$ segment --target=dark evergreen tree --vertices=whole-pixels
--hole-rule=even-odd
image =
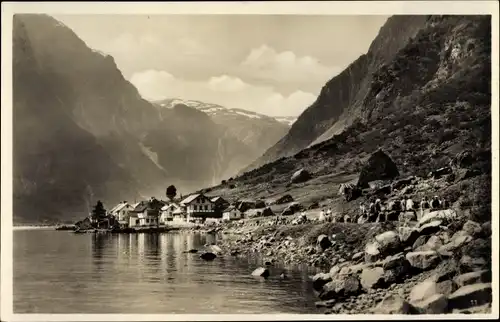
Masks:
[[[177,191],[177,190],[175,186],[173,185],[171,185],[167,187],[166,192],[166,196],[171,200],[176,197]]]
[[[102,220],[106,218],[106,211],[104,208],[103,203],[99,200],[98,200],[92,211],[92,219],[98,221]]]

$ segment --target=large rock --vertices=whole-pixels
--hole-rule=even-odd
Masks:
[[[217,255],[211,252],[205,252],[201,254],[200,257],[201,258],[207,261],[215,260],[214,259],[218,256]]]
[[[330,274],[324,273],[318,273],[312,278],[313,284],[313,288],[318,292],[322,290],[324,285],[332,281],[332,277]]]
[[[475,284],[464,286],[460,288],[455,292],[448,297],[450,310],[457,309],[466,309],[471,307],[478,306],[492,302],[492,290],[491,283],[481,283],[479,284]]]
[[[265,278],[269,277],[270,273],[268,269],[266,268],[260,267],[256,269],[250,274],[253,276],[263,277]]]
[[[434,234],[440,230],[440,226],[442,225],[442,220],[433,220],[423,225],[418,229],[421,236],[424,235],[429,235]]]
[[[384,269],[380,267],[375,267],[373,268],[367,268],[363,269],[363,270],[360,277],[360,282],[363,289],[368,290],[376,288],[379,288],[384,286]]]
[[[262,212],[262,216],[265,217],[273,216],[274,214],[274,213],[271,209],[270,207],[266,207]]]
[[[390,294],[383,299],[375,308],[371,310],[371,313],[378,314],[409,314],[413,313],[413,309],[409,303],[399,296],[394,294]]]
[[[323,235],[318,236],[317,240],[317,244],[321,247],[322,250],[326,250],[328,248],[332,246],[332,244],[328,236],[323,234]]]
[[[411,252],[406,254],[406,258],[412,267],[422,270],[427,270],[435,268],[440,262],[440,258],[437,253],[438,252],[432,251],[420,251],[418,252]]]
[[[306,170],[305,169],[301,169],[297,171],[292,175],[291,180],[292,183],[299,183],[304,182],[310,179],[311,178],[311,174]]]
[[[284,209],[281,215],[284,216],[288,216],[292,215],[301,210],[302,210],[302,205],[298,203],[292,203]]]
[[[376,262],[377,260],[381,258],[381,254],[379,248],[379,244],[376,242],[370,242],[365,245],[365,262],[370,263]]]
[[[443,243],[440,237],[436,235],[432,235],[425,244],[415,249],[415,251],[431,251],[429,250],[435,251],[439,250],[443,245]]]
[[[414,175],[409,177],[397,180],[392,183],[392,189],[394,190],[398,190],[403,188],[411,184],[415,179]]]
[[[395,231],[388,231],[383,233],[376,236],[375,241],[379,246],[379,250],[383,257],[394,254],[400,251],[402,246],[398,233]]]
[[[412,246],[420,236],[419,230],[409,227],[399,227],[398,229],[399,233],[399,237],[402,243],[406,246]]]
[[[439,251],[440,253],[447,252],[453,252],[458,249],[465,245],[473,240],[473,237],[462,231],[459,231],[453,235],[450,241],[446,244],[441,247],[440,247]]]
[[[446,210],[442,210],[432,211],[424,215],[418,222],[419,226],[429,223],[436,220],[441,220],[442,224],[446,224],[457,218],[457,214],[454,210],[450,209],[444,209]]]
[[[370,157],[367,162],[363,167],[360,173],[357,185],[361,188],[367,188],[369,182],[377,180],[388,180],[393,179],[399,176],[399,172],[396,165],[388,155],[380,149],[373,153]]]
[[[483,270],[479,271],[471,272],[463,274],[457,276],[453,279],[456,284],[460,287],[478,283],[490,283],[492,280],[492,272],[489,270]]]
[[[443,314],[448,312],[448,298],[442,294],[437,293],[429,297],[418,302],[413,303],[413,302],[410,303],[416,311],[420,314]]]
[[[429,297],[438,293],[437,290],[437,283],[431,279],[428,279],[414,286],[410,292],[409,296],[409,300],[411,304],[421,301]]]
[[[283,196],[278,199],[277,199],[275,203],[277,204],[281,204],[293,202],[294,200],[292,196],[288,194],[287,194]]]
[[[460,269],[464,272],[471,272],[485,269],[487,267],[488,263],[484,258],[478,257],[472,257],[467,255],[463,255],[460,260],[459,265],[460,265]]]
[[[462,231],[473,237],[479,236],[481,234],[482,230],[482,228],[480,224],[476,222],[469,220],[463,225]]]
[[[323,286],[323,291],[319,294],[320,300],[328,300],[336,298],[342,298],[352,296],[359,294],[360,290],[360,284],[358,279],[354,276],[340,276]]]

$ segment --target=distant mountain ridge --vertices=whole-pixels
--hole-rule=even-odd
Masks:
[[[283,124],[288,125],[292,125],[296,121],[297,117],[291,116],[269,116],[251,111],[243,109],[235,108],[229,108],[216,104],[203,102],[198,100],[184,100],[176,98],[170,98],[161,100],[153,101],[153,103],[162,107],[171,108],[178,104],[183,104],[187,106],[195,108],[204,112],[211,116],[217,116],[221,114],[230,115],[238,114],[249,118],[266,119],[272,118]]]

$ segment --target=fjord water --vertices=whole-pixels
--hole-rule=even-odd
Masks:
[[[271,277],[265,280],[249,275],[255,268],[261,265],[261,261],[254,258],[217,257],[213,262],[202,261],[197,254],[184,253],[191,248],[202,249],[204,244],[215,242],[216,237],[212,235],[184,232],[157,234],[74,234],[70,231],[38,230],[14,230],[14,260],[13,265],[14,313],[57,313],[174,314],[178,313],[201,314],[319,313],[314,306],[315,297],[307,275],[313,273],[305,270],[287,271],[288,279],[280,280],[279,275],[283,269],[278,267],[270,267]]]

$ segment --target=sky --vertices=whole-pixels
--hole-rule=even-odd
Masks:
[[[112,56],[125,78],[135,85],[144,98],[152,101],[168,98],[192,99],[221,105],[230,108],[240,108],[272,116],[298,116],[316,99],[323,85],[369,49],[369,45],[389,16],[337,16],[329,15],[319,16],[297,15],[205,15],[53,15],[56,19],[68,26],[90,47]]]

